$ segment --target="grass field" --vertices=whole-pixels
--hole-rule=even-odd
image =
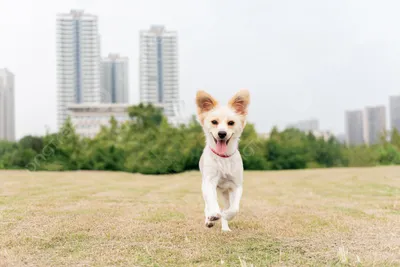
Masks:
[[[52,172],[32,173],[21,171],[0,171],[0,266],[328,266],[400,266],[400,167],[382,167],[378,168],[315,170],[268,172],[247,172],[245,176],[244,193],[239,214],[231,223],[232,233],[221,233],[219,222],[214,228],[208,229],[204,226],[203,203],[200,188],[200,174],[195,172],[166,176],[147,176],[135,174],[99,172]]]

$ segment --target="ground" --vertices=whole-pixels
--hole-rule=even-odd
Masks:
[[[48,172],[0,171],[0,266],[329,266],[400,266],[400,166],[356,169],[330,169],[272,172],[246,172],[243,197],[239,214],[230,224],[232,232],[222,234],[219,222],[214,228],[208,229],[204,225],[202,196],[200,190],[200,176],[198,171],[175,175],[153,176],[112,172]]]

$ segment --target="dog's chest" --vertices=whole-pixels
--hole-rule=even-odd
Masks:
[[[235,168],[234,162],[233,160],[219,159],[217,161],[217,167],[219,179],[218,182],[218,188],[223,189],[231,189],[235,187],[236,185]]]
[[[220,189],[225,190],[230,190],[234,189],[237,185],[235,181],[234,177],[230,176],[221,176],[218,181],[217,187]]]
[[[233,160],[224,158],[216,158],[215,163],[216,161],[216,166],[218,173],[222,180],[223,179],[228,179],[234,176],[235,165]]]

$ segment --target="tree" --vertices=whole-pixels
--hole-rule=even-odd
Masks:
[[[279,170],[286,169],[298,169],[305,168],[307,164],[308,159],[307,158],[306,139],[306,135],[298,130],[294,129],[287,129],[280,133],[275,128],[275,132],[271,133],[270,139],[268,139],[267,144],[267,154],[268,164],[271,169]]]
[[[87,165],[83,166],[84,168],[100,170],[124,171],[124,157],[125,153],[121,142],[120,141],[121,136],[120,133],[121,129],[118,124],[114,117],[111,117],[109,123],[109,127],[103,126],[101,130],[93,140],[85,140],[88,144],[88,148],[86,157],[87,161],[86,160]]]
[[[29,135],[22,138],[19,142],[19,144],[22,148],[27,149],[31,149],[37,153],[41,153],[42,150],[44,146],[43,143],[43,139],[42,137],[38,137],[32,136]]]
[[[76,132],[70,118],[68,117],[57,136],[56,140],[52,140],[56,157],[60,159],[63,164],[65,170],[80,170],[85,163],[86,158],[84,156],[86,150],[88,145],[86,141],[85,143]]]
[[[398,148],[399,150],[400,148],[400,134],[397,128],[394,128],[391,134],[391,144]]]
[[[248,122],[242,134],[241,139],[239,144],[239,148],[243,161],[244,168],[248,170],[261,170],[268,169],[268,165],[266,159],[266,140],[259,137],[257,133],[253,124],[249,123]]]
[[[128,109],[128,113],[131,118],[133,121],[134,125],[136,125],[143,129],[144,128],[156,127],[160,126],[162,122],[164,117],[160,108],[157,108],[150,104],[145,105],[141,103],[137,106],[133,106]]]

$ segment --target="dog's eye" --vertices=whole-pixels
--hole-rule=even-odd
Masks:
[[[212,123],[213,125],[217,125],[219,123],[215,120],[213,120]]]
[[[229,121],[228,124],[229,126],[233,126],[235,122],[233,121]]]

